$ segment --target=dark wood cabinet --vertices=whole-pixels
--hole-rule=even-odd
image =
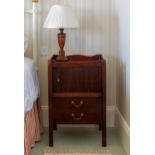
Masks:
[[[98,124],[102,132],[102,146],[106,146],[106,63],[102,56],[100,55],[91,56],[75,55],[68,56],[68,61],[56,61],[56,54],[49,60],[48,67],[48,85],[49,107],[49,146],[53,146],[53,131],[56,127],[57,124]]]

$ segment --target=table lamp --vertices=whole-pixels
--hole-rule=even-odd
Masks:
[[[63,32],[65,28],[75,28],[79,27],[79,24],[76,16],[73,10],[70,6],[62,5],[53,5],[50,10],[44,23],[44,28],[58,28],[60,31],[57,36],[58,36],[58,43],[60,48],[59,53],[56,59],[58,61],[66,61],[68,60],[66,56],[65,57],[65,52],[63,48],[64,48],[65,42],[66,34]]]

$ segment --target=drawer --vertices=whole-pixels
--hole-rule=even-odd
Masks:
[[[73,123],[77,124],[80,123],[89,124],[93,123],[95,124],[100,122],[101,118],[101,99],[99,98],[86,98],[88,99],[80,98],[66,98],[62,99],[53,99],[53,113],[54,121],[58,123],[69,123],[67,124]]]
[[[81,109],[85,111],[89,111],[91,114],[91,112],[98,111],[100,108],[101,110],[101,98],[83,98],[77,97],[79,98],[53,98],[53,110],[56,111],[60,111],[60,112],[68,110],[67,111],[77,110],[81,110]]]

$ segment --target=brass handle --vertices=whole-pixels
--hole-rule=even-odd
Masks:
[[[77,115],[76,117],[74,113],[72,113],[72,116],[74,120],[81,120],[84,115],[85,114],[81,113],[80,114],[79,118]]]
[[[57,80],[58,84],[60,81],[60,79],[58,77]]]
[[[80,104],[83,104],[83,101],[81,99]]]
[[[74,107],[78,108],[82,106],[83,105],[83,101],[79,101],[81,102],[78,104],[77,104],[73,101],[71,101],[71,103]]]

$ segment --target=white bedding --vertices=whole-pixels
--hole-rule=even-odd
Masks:
[[[25,57],[24,58],[24,112],[26,112],[32,109],[33,105],[33,104],[39,96],[40,93],[39,84],[37,73],[36,66],[34,65],[34,61],[32,59]]]

